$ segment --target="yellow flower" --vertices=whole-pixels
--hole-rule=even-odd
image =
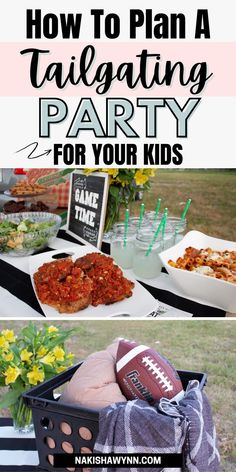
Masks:
[[[4,372],[5,380],[6,385],[8,385],[15,382],[18,377],[21,373],[21,371],[18,367],[14,366],[16,367],[8,367],[6,371]]]
[[[137,185],[142,185],[146,183],[149,179],[147,175],[144,175],[142,170],[139,169],[135,174],[134,178]]]
[[[48,351],[43,345],[42,348],[41,346],[37,352],[37,357],[41,357],[45,356],[45,355]]]
[[[1,334],[2,334],[9,343],[13,343],[16,339],[15,334],[14,336],[14,332],[15,331],[11,330],[5,329],[7,330],[3,330]]]
[[[70,352],[70,353],[67,354],[66,359],[71,360],[73,360],[75,356],[74,354]]]
[[[54,327],[56,326],[51,325],[50,327],[49,325],[48,331],[49,333],[58,332],[58,328]]]
[[[3,357],[5,361],[10,362],[14,359],[14,354],[11,352],[7,353],[6,352],[3,356]]]
[[[65,366],[59,366],[56,370],[57,373],[59,373],[63,372],[66,368]]]
[[[87,168],[85,169],[83,169],[83,173],[86,175],[90,175],[89,174],[97,171],[100,169],[94,169],[96,168],[91,169]]]
[[[45,376],[44,373],[45,372],[40,371],[39,367],[35,365],[34,364],[32,371],[31,370],[28,374],[27,372],[27,377],[31,385],[37,385],[38,382],[42,382],[43,381]]]
[[[152,169],[145,169],[147,168],[143,169],[144,174],[150,177],[154,177],[156,174],[156,169],[150,168]]]
[[[120,183],[122,187],[124,187],[129,186],[130,182],[127,180],[123,180],[118,177],[114,180],[119,183]]]
[[[106,169],[101,169],[101,172],[104,172],[112,176],[114,180],[116,178],[119,173],[119,169],[115,169],[115,168],[110,169],[104,168]]]
[[[52,366],[52,365],[55,360],[55,356],[49,353],[47,355],[40,359],[40,362],[47,365]]]
[[[4,336],[0,336],[0,349],[7,350],[9,347],[9,343],[5,338]]]
[[[53,353],[54,355],[56,360],[59,361],[63,361],[64,359],[64,357],[65,353],[63,349],[57,346],[53,349]]]
[[[22,361],[29,362],[31,357],[33,356],[33,353],[28,351],[26,350],[28,349],[23,349],[20,354],[20,357]]]

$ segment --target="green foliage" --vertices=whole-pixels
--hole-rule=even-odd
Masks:
[[[19,396],[22,394],[22,389],[20,388],[15,388],[14,390],[10,390],[10,391],[6,393],[4,397],[0,403],[0,408],[8,408],[12,406],[17,401],[18,401]]]

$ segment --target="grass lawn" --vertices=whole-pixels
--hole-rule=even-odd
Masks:
[[[236,323],[232,321],[158,321],[150,320],[148,321],[83,321],[79,323],[68,321],[61,322],[60,325],[64,327],[80,326],[81,331],[79,335],[70,339],[67,343],[68,348],[74,352],[77,359],[84,359],[89,353],[105,348],[115,337],[122,336],[149,345],[162,353],[178,368],[185,370],[208,372],[208,383],[205,390],[212,405],[217,430],[222,461],[222,472],[235,472],[236,468],[236,411],[235,407],[236,377],[235,371],[236,359]],[[27,322],[21,321],[12,321],[4,322],[0,321],[0,329],[12,328],[17,331]],[[43,322],[37,322],[37,327],[41,326]],[[6,411],[1,413],[7,415]]]
[[[154,210],[157,198],[162,198],[162,208],[168,207],[169,214],[180,217],[188,198],[192,198],[192,202],[187,216],[188,224],[188,230],[193,229],[202,231],[211,236],[219,237],[223,239],[236,240],[236,171],[212,170],[185,170],[159,169],[157,173],[156,177],[152,179],[152,189],[144,194],[144,202],[147,210]],[[135,202],[132,206],[132,213],[138,214],[140,202]]]

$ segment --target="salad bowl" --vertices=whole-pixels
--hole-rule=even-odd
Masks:
[[[48,246],[56,237],[61,224],[61,217],[52,213],[42,212],[24,212],[20,213],[6,214],[0,213],[0,253],[6,254],[10,256],[27,256],[38,252]]]

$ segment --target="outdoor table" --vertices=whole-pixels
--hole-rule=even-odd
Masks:
[[[0,291],[0,298],[1,302],[0,309],[0,317],[11,317],[15,316],[24,317],[39,318],[44,315],[38,302],[33,289],[29,273],[28,261],[28,257],[12,257],[4,255],[0,257],[0,278],[1,282]],[[170,317],[184,318],[199,317],[226,317],[226,311],[202,303],[198,303],[188,298],[184,294],[180,293],[165,270],[163,269],[160,277],[154,279],[138,280],[160,303],[156,311],[148,315],[149,318]],[[66,233],[65,229],[60,229],[56,238],[50,246],[44,250],[46,252],[51,250],[60,249],[64,250],[75,245],[82,244],[77,239]],[[102,247],[102,251],[108,255],[110,251],[110,244],[103,242]]]
[[[0,472],[39,472],[41,469],[37,466],[39,462],[38,455],[36,448],[35,436],[34,432],[27,434],[20,434],[15,431],[12,425],[12,419],[8,418],[0,418]]]

